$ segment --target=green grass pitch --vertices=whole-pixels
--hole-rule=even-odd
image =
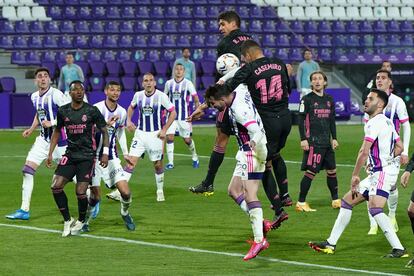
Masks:
[[[307,200],[317,213],[296,213],[293,207],[286,208],[290,218],[278,229],[269,234],[270,247],[257,258],[243,263],[241,256],[248,251],[249,245],[245,242],[252,235],[249,220],[227,195],[227,187],[235,165],[234,157],[237,149],[234,137],[228,146],[226,157],[215,180],[215,193],[211,198],[188,193],[188,187],[199,183],[205,176],[215,135],[215,127],[194,127],[194,138],[200,159],[200,169],[192,169],[188,151],[181,138],[176,137],[175,155],[175,170],[165,172],[165,203],[156,203],[154,171],[152,165],[147,158],[140,161],[130,182],[133,195],[133,201],[130,211],[137,225],[136,232],[127,232],[119,213],[119,203],[102,198],[100,215],[92,222],[90,236],[61,238],[60,233],[47,230],[63,230],[62,219],[55,205],[50,189],[53,171],[42,165],[35,174],[35,184],[31,205],[31,219],[27,221],[11,221],[6,219],[5,215],[19,208],[21,201],[21,170],[27,153],[37,134],[27,139],[22,138],[20,131],[0,131],[0,262],[2,275],[64,275],[68,274],[103,275],[189,275],[212,274],[218,275],[251,274],[282,275],[286,274],[305,275],[360,275],[371,272],[410,274],[411,270],[404,268],[408,259],[381,259],[391,248],[380,230],[377,236],[368,236],[369,225],[366,204],[355,207],[350,224],[339,241],[335,255],[326,255],[312,251],[306,244],[311,240],[322,240],[327,238],[336,218],[338,211],[331,208],[325,172],[321,172],[314,180]],[[349,189],[351,172],[363,137],[363,125],[340,125],[337,132],[340,146],[336,153],[340,197]],[[287,162],[290,194],[296,202],[302,173],[300,167],[302,152],[299,145],[298,129],[294,126],[282,154]],[[414,239],[406,212],[412,189],[401,188],[397,217],[400,229],[398,235],[412,257]],[[72,217],[77,215],[77,206],[72,183],[66,187]],[[272,211],[262,189],[259,190],[265,217],[272,218]],[[37,228],[16,228],[11,226],[28,226]],[[102,185],[103,194],[110,192]],[[334,268],[346,268],[341,271]]]

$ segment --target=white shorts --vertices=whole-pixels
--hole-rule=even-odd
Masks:
[[[253,151],[238,151],[236,157],[237,163],[234,171],[233,176],[239,176],[243,180],[255,180],[253,179],[261,180],[263,176],[263,172],[265,171],[266,159],[266,154],[258,154]]]
[[[159,131],[149,132],[145,132],[141,130],[136,130],[133,139],[132,138],[129,154],[130,156],[141,157],[146,151],[149,156],[150,161],[157,161],[163,159],[163,141],[157,137]]]
[[[40,136],[38,136],[35,141],[27,156],[26,161],[30,161],[35,163],[39,165],[45,160],[47,159],[49,152],[50,147],[50,143],[46,141]],[[67,146],[63,146],[61,147],[57,147],[54,149],[52,157],[54,162],[59,163],[60,160],[62,156],[65,152]]]
[[[121,160],[118,158],[113,159],[108,161],[108,166],[104,169],[99,163],[99,162],[96,163],[95,168],[94,175],[92,179],[92,186],[99,187],[100,185],[101,179],[103,180],[105,184],[108,188],[112,188],[117,183],[121,181],[127,181],[127,178],[125,173],[121,164]]]
[[[188,138],[191,136],[192,130],[192,124],[188,122],[180,120],[175,120],[171,125],[167,131],[166,135],[175,134],[178,128],[179,136],[180,136],[184,138]]]
[[[360,182],[358,190],[365,198],[375,195],[379,195],[387,198],[391,190],[395,185],[398,179],[398,174],[392,174],[381,171],[377,172],[371,174]]]

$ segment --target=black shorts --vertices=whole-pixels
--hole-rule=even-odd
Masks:
[[[234,134],[229,117],[229,109],[227,108],[223,111],[219,111],[221,112],[217,113],[216,120],[216,127],[221,129],[221,132],[227,135],[228,136],[230,136]]]
[[[91,182],[94,172],[95,162],[95,158],[91,159],[74,159],[67,156],[63,155],[61,160],[59,163],[55,172],[56,175],[62,176],[69,180],[73,179],[75,175],[77,182]]]
[[[314,173],[318,173],[322,169],[331,170],[336,169],[335,155],[334,150],[330,147],[318,147],[310,146],[308,151],[304,151],[303,159],[301,168],[303,172],[304,171],[308,170]]]
[[[284,147],[286,143],[288,135],[290,134],[292,124],[291,119],[291,115],[289,110],[279,113],[282,115],[274,114],[261,114],[261,116],[266,133],[268,154],[267,156],[267,160],[272,160],[276,158],[279,153]]]

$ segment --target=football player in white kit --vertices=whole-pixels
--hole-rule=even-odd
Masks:
[[[263,213],[260,202],[257,196],[257,191],[265,169],[267,153],[267,140],[261,119],[254,105],[246,85],[240,85],[233,92],[229,90],[227,86],[216,85],[208,88],[205,97],[215,108],[221,111],[228,107],[229,109],[229,119],[238,142],[239,150],[236,156],[237,164],[228,188],[228,193],[249,217],[252,227],[254,238],[250,249],[243,259],[246,261],[255,257],[262,251],[268,248],[269,244],[264,235],[263,222]]]
[[[176,115],[175,107],[169,100],[167,95],[155,88],[156,84],[154,76],[150,73],[146,73],[143,77],[143,86],[144,90],[136,92],[127,111],[127,127],[129,131],[136,131],[131,142],[129,154],[130,163],[124,168],[128,182],[132,174],[135,166],[136,166],[140,157],[146,152],[150,160],[154,164],[157,193],[156,198],[158,202],[165,200],[163,188],[164,184],[164,170],[162,161],[163,157],[163,141],[166,137],[167,130],[175,119]],[[135,108],[139,113],[137,126],[132,122],[132,118]],[[162,112],[165,108],[170,114],[165,124],[163,124]]]
[[[84,232],[89,231],[89,225],[91,218],[94,218],[94,212],[97,205],[100,200],[100,183],[102,179],[108,188],[116,188],[120,193],[121,210],[120,212],[123,219],[128,230],[132,231],[135,230],[135,225],[131,216],[128,211],[130,205],[132,200],[130,190],[128,184],[126,175],[122,167],[118,154],[116,142],[118,141],[127,164],[129,161],[128,150],[125,131],[127,115],[126,110],[118,104],[121,92],[121,87],[119,83],[115,81],[109,81],[106,85],[104,91],[106,96],[105,100],[95,104],[106,120],[109,137],[109,145],[108,166],[104,168],[98,162],[95,166],[95,171],[92,180],[91,195],[89,199],[89,203],[87,217],[86,221],[83,227]],[[99,160],[103,152],[101,133],[98,132],[96,136],[97,146],[97,159]]]
[[[51,87],[50,75],[47,68],[38,68],[35,72],[35,84],[39,90],[31,94],[31,100],[36,111],[31,127],[23,132],[22,135],[25,138],[29,137],[40,124],[41,130],[39,135],[36,139],[26,158],[25,164],[22,170],[23,174],[22,195],[22,201],[21,208],[13,213],[5,216],[9,219],[15,219],[28,220],[30,217],[30,204],[34,183],[34,175],[37,169],[43,161],[47,159],[50,145],[50,140],[53,130],[56,125],[56,115],[58,107],[66,103],[63,93],[59,90]],[[66,149],[66,137],[62,137],[53,153],[53,159],[57,164]]]
[[[400,163],[400,155],[403,151],[403,146],[391,120],[386,117],[383,112],[388,102],[388,95],[384,91],[377,89],[372,89],[368,95],[365,104],[365,111],[369,116],[369,120],[364,128],[365,135],[364,140],[358,155],[351,179],[351,190],[342,198],[340,210],[330,235],[327,240],[320,242],[309,242],[309,246],[314,250],[328,254],[334,254],[337,242],[350,221],[353,207],[368,199],[369,209],[370,213],[374,218],[392,247],[392,251],[383,257],[394,258],[408,257],[407,252],[402,245],[397,235],[393,229],[390,219],[384,214],[383,209],[392,188],[395,184],[398,178]],[[362,168],[366,163],[369,159],[369,165],[370,175],[360,182],[359,174]]]
[[[408,156],[411,131],[408,114],[405,102],[398,96],[392,93],[392,80],[391,73],[387,70],[382,69],[377,71],[376,78],[376,87],[381,90],[385,91],[389,97],[387,106],[384,110],[384,115],[393,122],[396,132],[400,135],[401,127],[403,131],[402,141],[404,146],[404,150],[401,154],[401,165],[406,165],[409,160]],[[398,202],[398,193],[397,184],[394,183],[387,201],[389,212],[388,216],[390,219],[395,231],[398,232],[398,225],[396,219],[396,213]],[[368,209],[368,214],[370,221],[370,229],[367,235],[377,235],[378,226],[374,218],[370,214]],[[364,121],[367,122],[369,118],[368,114],[364,114]]]
[[[199,159],[196,150],[194,141],[191,137],[192,131],[192,126],[191,122],[187,122],[186,119],[189,115],[190,103],[191,105],[190,99],[192,96],[196,109],[199,105],[199,99],[193,83],[189,80],[184,78],[185,72],[185,68],[182,63],[177,63],[174,68],[174,77],[166,82],[164,92],[169,97],[170,101],[174,104],[177,115],[176,119],[167,131],[167,135],[166,146],[168,163],[164,169],[169,170],[174,168],[174,136],[177,129],[179,134],[183,139],[192,155],[192,164],[193,168],[199,168]]]

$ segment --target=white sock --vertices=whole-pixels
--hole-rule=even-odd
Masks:
[[[130,197],[128,201],[126,201],[121,197],[120,201],[121,203],[121,207],[120,211],[122,216],[126,216],[128,214],[128,210],[132,201],[132,197]]]
[[[332,245],[336,245],[338,240],[349,223],[351,219],[352,214],[352,210],[341,207],[333,228],[331,232],[330,237],[326,240]]]
[[[258,243],[263,241],[263,213],[262,208],[254,208],[249,210],[249,216],[251,223],[255,242]]]
[[[197,156],[195,145],[194,140],[191,140],[191,142],[189,146],[188,144],[188,148],[192,154],[192,159],[193,161],[197,161],[198,159],[198,154]]]
[[[246,201],[244,199],[239,205],[242,211],[247,215],[249,215],[249,212]]]
[[[170,164],[174,164],[174,143],[168,143],[167,141],[166,146],[166,147],[168,162]]]
[[[373,216],[370,214],[369,209],[369,203],[367,200],[367,208],[368,216],[370,223],[370,228],[374,227],[378,227],[377,223]]]
[[[387,215],[391,218],[395,218],[397,208],[398,204],[398,197],[399,193],[397,187],[395,190],[390,192],[387,203],[388,203],[389,214]]]
[[[164,182],[164,173],[158,174],[156,173],[155,175],[157,190],[163,190]]]
[[[382,230],[383,231],[385,236],[393,249],[395,248],[398,249],[404,249],[404,248],[401,243],[392,226],[389,218],[382,212],[374,216],[375,219],[379,226]]]
[[[121,195],[118,189],[114,189],[110,194],[114,197],[122,198],[121,197]]]
[[[30,209],[30,205],[31,199],[34,183],[34,178],[32,174],[24,173],[23,174],[22,193],[22,200],[21,209],[25,211],[29,211]]]

